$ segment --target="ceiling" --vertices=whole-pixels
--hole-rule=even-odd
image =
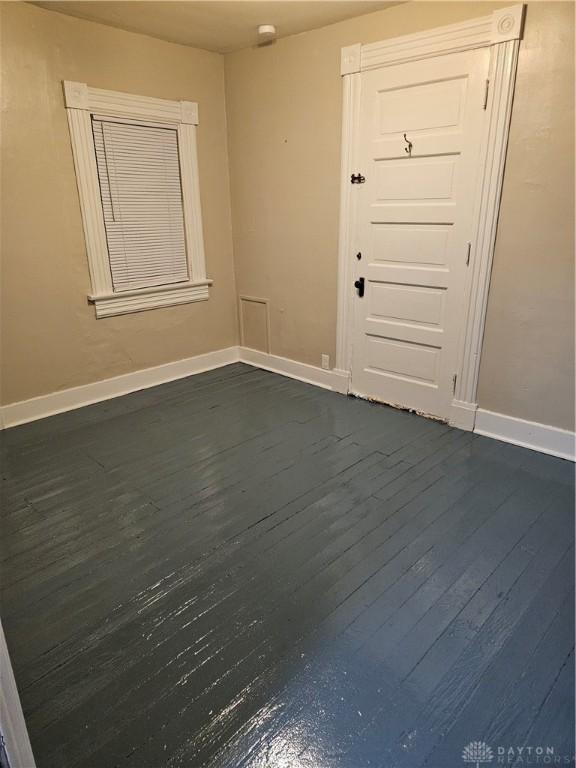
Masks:
[[[379,0],[293,0],[289,2],[282,0],[191,0],[187,1],[157,0],[82,1],[70,0],[33,3],[51,10],[177,43],[223,53],[254,45],[257,41],[256,28],[259,24],[276,24],[279,37],[285,37],[392,6],[399,2],[383,2]]]

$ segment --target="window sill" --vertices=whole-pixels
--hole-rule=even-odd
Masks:
[[[185,283],[169,286],[162,286],[111,294],[89,296],[88,300],[95,305],[97,319],[118,315],[206,300],[209,298],[209,289],[212,283],[211,279],[193,283]]]

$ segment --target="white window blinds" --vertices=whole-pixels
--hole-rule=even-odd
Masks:
[[[187,281],[189,276],[185,241],[177,130],[173,129],[93,119],[92,123],[112,279],[115,292]]]

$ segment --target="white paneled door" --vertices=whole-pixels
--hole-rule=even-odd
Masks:
[[[467,275],[474,253],[474,233],[481,165],[481,142],[484,126],[489,54],[486,48],[362,72],[357,156],[359,180],[355,189],[358,254],[355,260],[355,287],[352,345],[352,392],[447,419],[453,395],[459,335],[463,328],[467,306]]]

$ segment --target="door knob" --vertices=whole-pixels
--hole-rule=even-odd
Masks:
[[[365,284],[365,278],[363,277],[359,277],[354,283],[354,285],[357,290],[358,296],[363,298],[364,294]]]

